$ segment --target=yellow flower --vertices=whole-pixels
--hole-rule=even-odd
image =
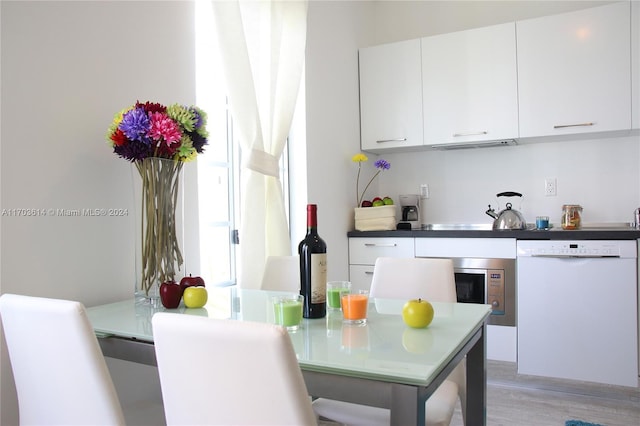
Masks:
[[[361,171],[361,166],[362,162],[368,161],[368,157],[364,153],[359,153],[352,156],[352,161],[358,163],[358,171],[356,181],[356,206],[359,207],[361,206],[364,196],[367,190],[375,178],[379,175],[382,170],[388,170],[390,167],[390,163],[385,160],[381,159],[377,160],[374,165],[378,170],[370,180],[367,184],[361,195],[359,189],[359,182]]]
[[[352,158],[353,163],[354,162],[358,162],[359,163],[368,161],[368,157],[364,154],[360,153],[359,154],[355,154]]]

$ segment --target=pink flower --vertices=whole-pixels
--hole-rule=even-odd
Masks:
[[[168,116],[164,113],[158,112],[151,112],[149,116],[151,124],[150,126],[149,135],[153,140],[157,142],[157,146],[160,146],[160,143],[164,141],[167,146],[180,141],[182,136],[182,132],[178,124],[175,122]]]

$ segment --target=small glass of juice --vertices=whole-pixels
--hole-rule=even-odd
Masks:
[[[296,294],[289,295],[284,295],[274,296],[272,299],[274,311],[274,316],[275,324],[283,326],[289,331],[295,331],[299,329],[302,319],[302,310],[304,298],[302,295]]]
[[[369,292],[365,290],[359,290],[347,294],[343,294],[341,298],[343,317],[343,321],[350,324],[363,325],[367,323],[367,311],[369,299],[368,294]]]
[[[327,307],[331,310],[341,310],[341,297],[345,294],[350,293],[351,285],[350,281],[331,281],[327,283]]]

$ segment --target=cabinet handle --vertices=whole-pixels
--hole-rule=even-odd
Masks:
[[[398,245],[394,243],[383,244],[367,243],[366,244],[365,242],[365,247],[395,247]]]
[[[365,275],[373,275],[373,271],[365,271],[365,273],[364,271]]]
[[[554,129],[566,128],[573,127],[586,127],[595,125],[595,123],[593,122],[587,122],[585,123],[572,124],[558,125],[554,125]]]
[[[377,140],[376,143],[380,143],[397,142],[403,142],[407,140],[407,138],[398,138],[394,139],[389,139],[381,140]]]
[[[488,131],[482,131],[478,132],[469,132],[455,133],[451,136],[455,137],[472,136],[480,135],[484,135],[488,134]]]

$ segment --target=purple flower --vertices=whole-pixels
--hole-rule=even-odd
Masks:
[[[203,120],[201,115],[196,108],[192,107],[188,110],[194,114],[194,118],[195,126],[194,126],[196,129],[200,127],[203,123]]]
[[[391,166],[390,163],[383,159],[380,159],[374,162],[375,169],[376,168],[382,170],[386,170],[390,169]]]
[[[198,133],[197,132],[193,132],[188,134],[192,141],[192,144],[198,153],[203,153],[204,151],[204,146],[207,145],[207,139]]]
[[[126,144],[118,146],[114,146],[114,152],[120,157],[132,162],[141,161],[147,157],[151,154],[150,146],[138,140],[134,140]]]
[[[126,112],[123,116],[122,121],[118,127],[130,140],[136,140],[149,144],[147,134],[150,128],[150,121],[147,114],[143,108],[137,107]]]

